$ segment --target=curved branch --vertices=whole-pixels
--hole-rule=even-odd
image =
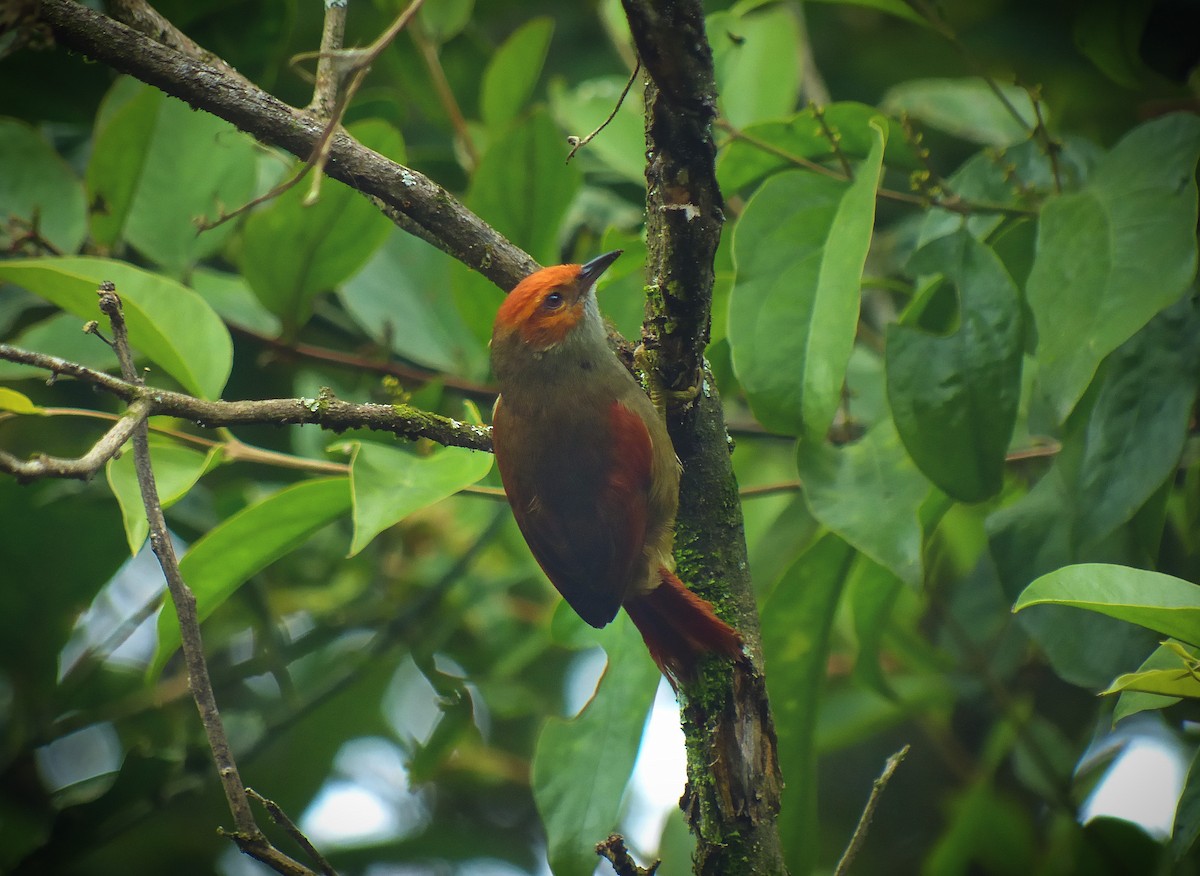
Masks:
[[[44,369],[55,375],[66,375],[92,384],[127,402],[143,401],[149,415],[164,415],[182,418],[206,427],[264,424],[272,425],[311,424],[335,431],[363,428],[389,432],[408,439],[427,438],[440,444],[491,452],[491,433],[489,427],[466,423],[406,405],[358,404],[339,400],[328,394],[313,398],[250,400],[241,401],[205,400],[182,393],[142,386],[60,358],[0,343],[0,359],[25,364]]]
[[[228,68],[211,65],[160,43],[100,13],[71,0],[39,0],[38,13],[59,44],[155,86],[166,93],[228,121],[263,142],[283,149],[306,160],[318,145],[323,129],[322,123],[230,73]],[[430,179],[363,146],[343,131],[334,136],[325,173],[361,192],[376,198],[405,218],[404,228],[451,255],[507,291],[538,267],[537,263]]]
[[[150,412],[150,403],[145,399],[137,399],[90,450],[78,458],[70,459],[39,454],[28,460],[23,460],[0,449],[0,471],[13,475],[20,483],[47,477],[89,480],[110,459],[117,454],[139,426],[145,422]]]

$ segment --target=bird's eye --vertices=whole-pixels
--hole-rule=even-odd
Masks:
[[[549,310],[555,310],[562,306],[564,299],[563,295],[559,292],[555,291],[548,294],[543,300],[543,307]]]

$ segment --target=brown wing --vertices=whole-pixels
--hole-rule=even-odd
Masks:
[[[536,560],[568,603],[588,623],[599,628],[612,620],[631,588],[645,576],[644,545],[653,448],[647,428],[639,416],[617,401],[612,403],[603,419],[590,423],[529,423],[511,415],[499,401],[493,416],[493,440],[498,466],[515,518]]]

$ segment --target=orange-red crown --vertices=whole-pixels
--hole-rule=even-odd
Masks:
[[[546,349],[561,342],[584,317],[586,294],[599,276],[622,252],[617,250],[596,258],[584,265],[568,264],[543,268],[526,277],[512,290],[499,308],[494,325],[493,335],[518,331],[523,342],[537,349]]]

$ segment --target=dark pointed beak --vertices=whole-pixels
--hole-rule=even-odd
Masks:
[[[622,254],[624,250],[615,250],[597,257],[582,265],[580,272],[580,278],[588,287]]]

